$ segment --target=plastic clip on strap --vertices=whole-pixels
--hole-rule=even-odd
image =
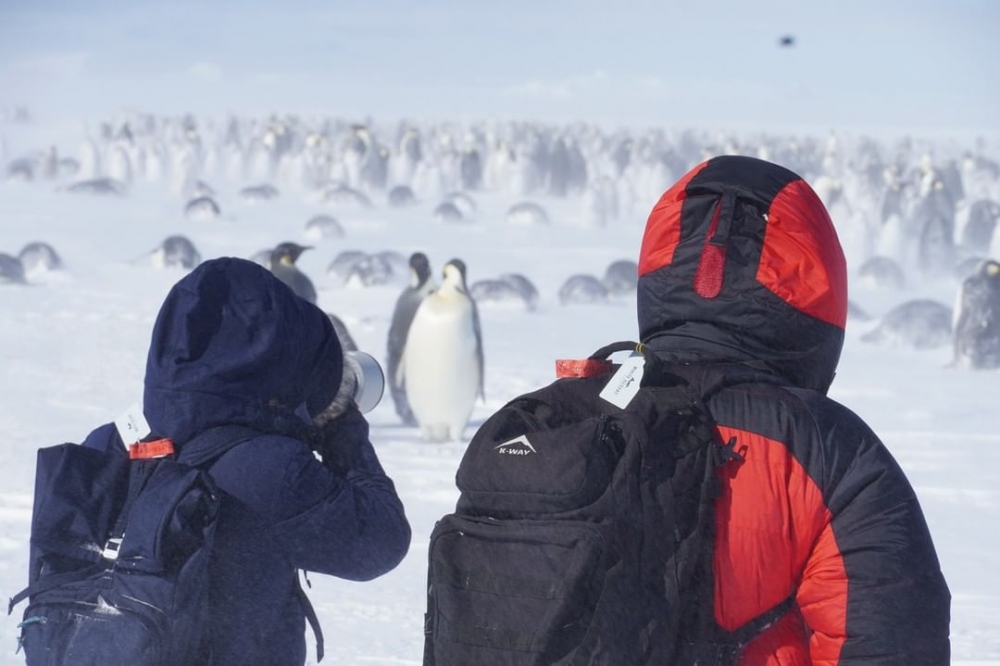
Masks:
[[[113,562],[117,560],[122,541],[122,537],[113,537],[108,540],[102,552],[102,557]]]
[[[22,635],[19,635],[17,641],[17,648],[15,651],[15,655],[19,653],[22,650],[24,642],[23,629],[27,626],[34,624],[46,624],[49,618],[42,616],[33,616],[27,618],[18,624],[17,628],[22,630]]]
[[[129,458],[134,461],[130,466],[126,499],[119,513],[102,553],[103,560],[110,561],[113,565],[118,558],[118,554],[126,529],[131,510],[135,502],[153,473],[155,465],[149,462],[150,459],[162,457],[173,453],[173,442],[167,438],[146,443],[140,442],[129,445]]]

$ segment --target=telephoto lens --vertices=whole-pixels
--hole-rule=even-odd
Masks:
[[[359,351],[350,351],[344,353],[345,364],[344,371],[353,373],[355,378],[354,401],[360,411],[365,414],[378,405],[383,395],[385,383],[384,374],[380,364],[369,354]]]

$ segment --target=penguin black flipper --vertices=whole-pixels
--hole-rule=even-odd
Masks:
[[[338,317],[332,313],[326,313],[332,324],[337,335],[343,351],[359,351],[359,348],[351,335],[345,323]]]
[[[484,355],[480,319],[477,305],[470,295],[469,299],[472,305],[473,319],[473,326],[476,342],[476,350],[479,375],[479,382],[478,395],[484,403],[486,402],[484,390]]]
[[[408,288],[398,299],[387,337],[386,371],[391,395],[397,414],[406,425],[417,425],[416,420],[409,405],[405,390],[405,379],[401,371],[403,355],[410,326],[422,300],[423,296],[415,291]]]
[[[434,289],[428,257],[420,252],[414,252],[409,259],[411,281],[409,286],[401,293],[396,302],[387,336],[386,367],[390,392],[397,414],[406,425],[417,425],[417,419],[412,413],[406,393],[404,377],[402,371],[402,360],[410,327],[423,299]]]

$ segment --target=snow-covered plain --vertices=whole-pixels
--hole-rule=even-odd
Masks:
[[[318,287],[320,306],[344,319],[360,347],[383,359],[392,307],[402,285],[355,288],[335,287],[325,270],[342,249],[425,251],[436,274],[447,260],[458,256],[467,263],[470,282],[515,270],[533,279],[541,297],[534,313],[513,305],[480,304],[486,363],[486,402],[477,404],[465,436],[506,400],[553,380],[555,358],[583,357],[606,342],[637,337],[634,298],[613,299],[606,304],[560,306],[556,293],[564,280],[579,271],[600,275],[613,260],[636,257],[646,215],[656,198],[647,198],[604,226],[583,224],[579,197],[529,196],[548,208],[551,225],[516,227],[505,223],[506,208],[523,197],[497,190],[472,193],[479,208],[470,224],[446,224],[431,217],[439,198],[421,198],[413,207],[388,208],[384,192],[372,192],[373,208],[320,204],[312,192],[276,181],[281,197],[251,206],[235,196],[246,183],[206,174],[222,209],[220,218],[194,221],[181,214],[185,200],[172,192],[166,177],[156,182],[137,178],[125,198],[93,196],[57,191],[60,181],[0,182],[0,252],[15,254],[30,240],[51,242],[67,264],[64,271],[32,275],[27,286],[0,284],[0,590],[8,597],[25,585],[36,448],[83,438],[92,427],[115,418],[140,397],[149,333],[160,302],[184,269],[159,269],[139,258],[170,234],[188,235],[205,258],[226,255],[246,257],[286,239],[316,245],[298,262]],[[832,397],[856,411],[872,426],[900,462],[920,497],[952,594],[952,647],[954,664],[1000,664],[1000,444],[997,371],[965,371],[947,367],[952,355],[947,345],[924,351],[862,342],[859,337],[878,322],[852,319]],[[388,397],[370,415],[373,442],[406,507],[414,535],[409,554],[398,568],[373,582],[355,583],[314,575],[310,592],[327,637],[327,664],[420,664],[428,539],[436,519],[453,509],[457,494],[453,479],[465,445],[423,443],[416,429],[400,426]],[[951,305],[959,282],[947,277],[932,282],[913,278],[903,291],[879,291],[859,282],[852,284],[851,299],[877,316],[903,300],[927,296]],[[80,136],[10,123],[0,126],[8,142],[4,162],[55,143],[62,154],[75,154]],[[346,229],[345,237],[315,240],[304,237],[305,221],[318,212],[335,215]],[[22,664],[14,650],[21,607],[0,619],[0,664]]]

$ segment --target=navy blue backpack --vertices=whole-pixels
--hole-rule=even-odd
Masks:
[[[178,456],[132,458],[119,452],[109,453],[71,443],[39,449],[30,542],[29,586],[10,600],[8,614],[21,601],[28,599],[17,647],[24,650],[28,666],[77,666],[123,664],[138,666],[204,666],[212,663],[208,639],[208,565],[220,504],[219,492],[205,468],[227,450],[257,434],[248,428],[230,426],[209,430],[186,443]],[[315,632],[319,629],[307,601],[303,604]],[[158,441],[141,445],[157,454]]]

